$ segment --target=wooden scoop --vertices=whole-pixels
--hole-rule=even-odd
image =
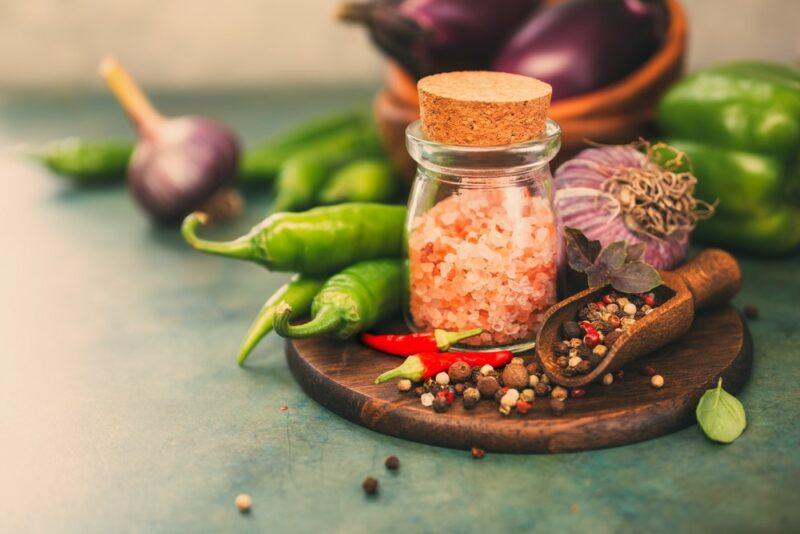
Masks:
[[[552,349],[560,339],[560,328],[563,323],[574,320],[580,308],[591,302],[597,302],[608,289],[603,287],[584,290],[554,305],[547,313],[536,341],[536,354],[546,374],[554,382],[565,387],[578,387],[586,385],[607,373],[615,371],[627,363],[664,345],[686,333],[693,322],[695,310],[728,302],[738,291],[741,284],[741,271],[735,258],[725,251],[718,249],[707,249],[674,271],[661,271],[663,285],[654,290],[658,301],[663,303],[627,328],[609,350],[605,357],[591,372],[584,375],[564,376]]]

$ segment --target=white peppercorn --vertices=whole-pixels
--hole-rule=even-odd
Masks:
[[[651,385],[656,388],[660,388],[664,386],[665,381],[662,375],[660,375],[656,374],[651,377]]]
[[[399,391],[404,392],[410,391],[412,387],[412,382],[408,379],[402,379],[397,382],[397,387]]]
[[[606,373],[602,378],[602,384],[607,386],[612,384],[614,379],[612,373]]]
[[[424,393],[420,398],[421,404],[426,407],[428,407],[432,406],[434,399],[434,395],[431,393]]]
[[[450,379],[449,375],[445,372],[439,372],[435,377],[436,384],[437,383],[441,385],[445,385],[449,384],[450,380]]]

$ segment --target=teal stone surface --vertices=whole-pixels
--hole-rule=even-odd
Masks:
[[[339,418],[308,398],[292,380],[284,359],[282,341],[274,335],[264,339],[243,369],[235,365],[235,352],[246,328],[266,297],[289,277],[254,265],[198,254],[183,244],[175,228],[153,226],[134,208],[123,187],[77,190],[16,155],[13,146],[70,135],[130,137],[130,128],[107,95],[0,94],[1,263],[0,289],[0,530],[6,532],[575,532],[787,532],[800,530],[800,387],[800,256],[769,260],[741,256],[745,283],[735,305],[756,304],[762,316],[750,322],[755,348],[753,376],[739,396],[747,409],[748,429],[730,446],[709,442],[696,425],[659,439],[612,449],[562,455],[490,455],[474,461],[466,451],[442,449],[380,435]],[[306,117],[356,102],[368,105],[372,88],[341,87],[216,94],[162,94],[153,98],[166,114],[194,113],[223,119],[252,143]],[[237,235],[265,215],[269,196],[251,195],[244,219],[210,232],[217,237]],[[368,474],[380,480],[380,496],[367,499],[360,484]],[[252,513],[240,515],[233,503],[239,492],[252,495]],[[402,462],[398,472],[387,472],[382,460],[392,453]]]

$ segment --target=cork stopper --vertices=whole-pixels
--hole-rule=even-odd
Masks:
[[[482,71],[464,71],[431,75],[421,79],[418,83],[422,129],[428,139],[446,144],[480,146],[492,146],[519,143],[536,138],[544,132],[552,93],[551,86],[537,79],[509,73]]]

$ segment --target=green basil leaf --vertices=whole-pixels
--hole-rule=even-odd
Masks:
[[[625,263],[627,252],[627,246],[625,241],[616,241],[611,243],[601,250],[594,263],[598,267],[603,269],[610,274],[622,268]]]
[[[706,391],[701,398],[696,409],[697,421],[704,432],[710,439],[723,443],[731,443],[740,436],[746,427],[746,417],[744,408],[741,402],[732,395],[722,389],[722,378],[720,378],[716,388]]]
[[[657,270],[648,264],[641,261],[634,261],[625,264],[622,268],[610,274],[611,284],[613,288],[626,293],[644,293],[664,283]]]
[[[644,242],[641,242],[628,246],[627,253],[627,257],[626,261],[630,262],[634,261],[641,260],[646,248]]]
[[[595,240],[591,241],[579,230],[568,227],[564,227],[564,237],[566,244],[566,251],[569,265],[573,269],[579,272],[585,272],[595,261],[600,251],[600,242]]]

